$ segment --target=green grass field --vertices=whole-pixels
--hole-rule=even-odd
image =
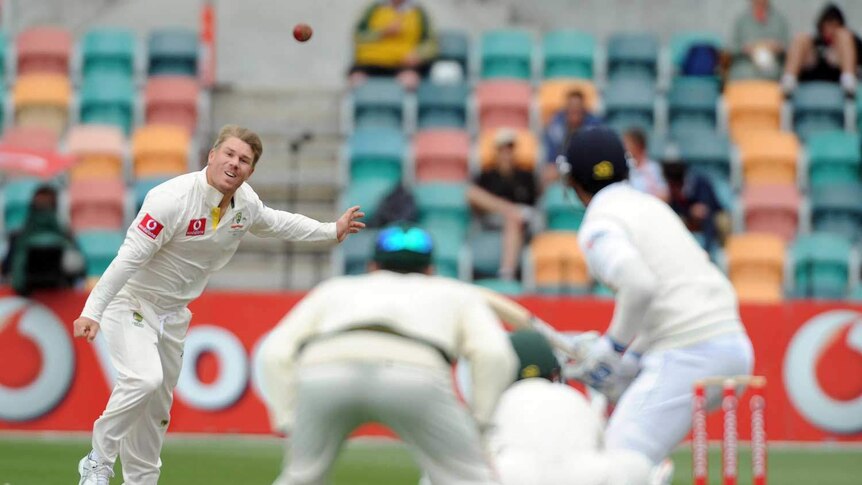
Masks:
[[[163,467],[160,485],[201,484],[211,485],[230,484],[270,484],[278,473],[282,451],[279,442],[272,440],[221,438],[199,439],[175,438],[168,440],[162,453]],[[76,463],[89,449],[89,440],[82,438],[35,438],[0,435],[0,485],[68,485],[77,481]],[[862,449],[774,448],[769,454],[769,483],[777,485],[858,485],[862,476]],[[336,485],[387,485],[416,484],[420,473],[405,448],[395,443],[362,441],[352,443],[346,447],[335,468],[332,483]],[[687,449],[680,449],[673,455],[676,466],[675,485],[690,484],[690,455]],[[748,469],[750,462],[744,449],[740,458],[740,485],[750,484]],[[718,483],[718,449],[710,454],[713,483]],[[119,467],[114,483],[122,483]]]

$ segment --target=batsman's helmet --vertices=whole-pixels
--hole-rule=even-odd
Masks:
[[[510,340],[520,362],[518,371],[517,380],[538,377],[551,380],[560,373],[561,366],[555,355],[548,340],[538,332],[531,330],[518,330],[510,334]]]
[[[396,223],[381,230],[377,236],[374,249],[374,260],[380,268],[403,273],[422,272],[432,264],[433,250],[433,241],[429,233],[423,229],[410,223]]]
[[[628,158],[622,142],[619,137],[612,129],[602,126],[584,128],[571,135],[564,151],[556,160],[557,167],[564,181],[569,185],[573,181],[578,183],[587,193],[594,194],[604,187],[611,184],[628,178],[629,169]]]

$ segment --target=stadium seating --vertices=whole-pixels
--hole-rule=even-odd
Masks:
[[[681,157],[686,163],[711,177],[726,180],[730,180],[730,142],[726,136],[711,130],[698,129],[688,130],[678,129],[672,135],[672,140],[676,143]]]
[[[499,78],[511,78],[527,80],[531,78],[532,70],[532,64],[533,40],[531,34],[525,31],[500,29],[486,32],[482,35],[480,47],[481,75],[482,79]]]
[[[856,112],[857,132],[862,132],[862,96],[856,96]],[[862,92],[862,84],[857,85],[857,92]]]
[[[529,254],[532,260],[533,276],[537,291],[546,294],[585,294],[590,292],[590,279],[585,258],[579,246],[576,233],[571,231],[550,231],[537,234],[531,242]]]
[[[469,72],[469,61],[470,41],[469,36],[466,32],[458,30],[448,30],[444,29],[437,32],[438,56],[439,60],[459,62],[465,74]]]
[[[176,125],[181,127],[191,134],[195,134],[197,126],[199,85],[196,79],[184,76],[167,76],[149,77],[144,90],[144,119],[147,124],[163,124]]]
[[[743,184],[797,184],[797,166],[800,150],[799,143],[795,135],[791,133],[775,131],[751,131],[746,133],[738,140],[742,165]]]
[[[847,296],[850,270],[850,263],[851,243],[842,237],[826,233],[815,233],[808,235],[800,236],[794,243],[790,252],[792,260],[793,276],[793,297],[834,298],[843,298]]]
[[[441,128],[455,128],[464,129],[467,125],[467,106],[470,89],[469,85],[465,83],[453,85],[444,85],[431,83],[426,81],[420,84],[417,90],[417,123],[418,129]]]
[[[599,94],[594,84],[589,80],[558,79],[546,80],[539,86],[538,97],[539,109],[542,125],[544,126],[548,124],[556,113],[565,106],[566,99],[567,95],[570,91],[577,90],[582,92],[586,101],[587,109],[593,112],[597,111],[599,104]]]
[[[499,272],[502,249],[502,235],[500,231],[496,230],[482,230],[474,233],[470,236],[468,241],[472,258],[473,279],[496,278]]]
[[[36,190],[44,181],[32,178],[17,178],[7,181],[4,185],[2,191],[3,200],[4,220],[5,230],[7,234],[20,230],[26,221],[29,210],[30,203]]]
[[[545,189],[540,204],[545,216],[547,229],[554,231],[577,231],[579,228],[584,216],[585,210],[577,197],[572,191],[567,198],[564,191],[565,190],[561,183],[554,183]]]
[[[862,184],[822,184],[812,187],[811,193],[812,225],[814,231],[834,233],[853,241],[858,241],[862,235]]]
[[[169,179],[169,177],[150,177],[136,180],[135,181],[132,188],[135,204],[135,212],[139,211],[149,191]]]
[[[470,140],[467,132],[455,130],[425,130],[416,134],[413,145],[416,176],[416,180],[421,182],[436,181],[463,181],[468,179],[469,173]]]
[[[353,123],[355,128],[377,127],[401,130],[404,118],[404,102],[406,94],[403,87],[397,80],[389,78],[371,78],[354,90],[352,94],[353,104]]]
[[[371,228],[367,228],[357,234],[352,235],[345,240],[340,246],[343,252],[344,266],[344,274],[350,275],[354,275],[366,273],[368,264],[372,261],[375,241],[379,230]]]
[[[148,75],[176,75],[197,76],[198,58],[198,36],[194,31],[178,28],[167,28],[150,31],[148,39]]]
[[[722,47],[722,37],[718,34],[713,32],[699,31],[685,31],[675,33],[671,35],[669,44],[672,66],[675,72],[679,73],[686,56],[690,48],[695,45],[702,44],[710,45],[718,49]]]
[[[608,124],[622,131],[633,125],[644,129],[648,132],[652,130],[654,119],[655,85],[642,79],[620,78],[611,81],[604,92],[605,117]]]
[[[777,236],[769,234],[745,233],[732,235],[728,238],[725,248],[728,270],[728,275],[736,290],[741,302],[772,303],[780,302],[783,298],[783,271],[785,259],[785,249],[784,242]]]
[[[517,131],[515,150],[516,164],[523,169],[533,170],[538,160],[539,153],[538,148],[538,142],[535,136],[532,132],[525,130]],[[494,141],[495,132],[493,130],[480,133],[479,140],[479,151],[480,165],[482,169],[492,166],[494,162],[496,149]]]
[[[381,128],[363,128],[355,131],[348,140],[349,164],[350,179],[353,181],[373,178],[387,180],[393,182],[401,180],[403,173],[403,159],[406,152],[407,142],[401,131]]]
[[[642,33],[626,32],[613,34],[609,39],[607,46],[608,68],[608,77],[612,80],[619,78],[636,79],[643,81],[655,81],[658,69],[659,40],[653,33]]]
[[[458,277],[459,256],[465,242],[470,222],[471,213],[466,198],[466,184],[426,183],[414,185],[414,192],[419,212],[419,220],[422,225],[431,234],[435,244],[434,255],[434,262],[438,273]]]
[[[63,28],[51,27],[32,27],[21,32],[17,37],[16,45],[17,51],[17,76],[23,76],[38,73],[52,74],[68,76],[73,42],[71,34]]]
[[[523,288],[520,282],[512,280],[496,279],[487,278],[474,281],[473,283],[478,286],[489,289],[498,293],[509,296],[518,296],[523,294]]]
[[[860,165],[862,165],[862,151],[860,151],[860,136],[855,133],[850,133],[843,131],[824,131],[810,135],[806,141],[806,149],[808,160],[809,181],[812,186],[823,184],[857,183],[862,182],[862,174],[860,174]]]
[[[76,240],[77,244],[84,256],[86,267],[86,274],[91,281],[101,276],[113,260],[122,244],[125,237],[125,231],[112,231],[97,230],[83,232],[76,234]]]
[[[744,210],[745,231],[749,232],[768,233],[776,235],[789,244],[796,236],[798,225],[799,209],[801,198],[798,190],[795,185],[752,185],[745,188],[742,194],[742,203]]]
[[[812,134],[820,131],[843,130],[844,126],[844,94],[839,85],[833,82],[808,82],[800,84],[793,93],[792,103],[793,107],[793,121],[794,129],[801,138],[805,139]]]
[[[95,29],[87,32],[83,37],[80,44],[81,56],[81,74],[84,79],[92,75],[109,74],[122,75],[131,78],[135,75],[135,62],[136,42],[134,34],[130,30],[110,29]]]
[[[131,134],[134,122],[134,110],[136,94],[133,79],[123,74],[113,73],[96,73],[84,79],[80,94],[80,122],[86,124],[106,124],[115,126],[121,129],[125,135]]]
[[[479,127],[484,130],[508,127],[518,129],[529,129],[530,109],[532,98],[532,88],[528,82],[515,80],[498,79],[478,83],[475,92],[477,104]]]
[[[716,115],[717,103],[720,93],[717,85],[712,79],[700,77],[678,77],[673,80],[667,98],[669,110],[669,121],[672,131],[677,127],[684,127],[690,130],[694,125],[710,130],[716,130]]]
[[[557,30],[546,33],[542,41],[543,62],[543,75],[544,79],[561,78],[569,78],[592,79],[594,59],[596,48],[595,36],[586,32],[575,30]]]
[[[730,81],[724,91],[725,102],[728,115],[729,130],[735,141],[740,135],[753,130],[778,130],[780,126],[780,115],[783,98],[779,85],[773,81],[751,80]]]
[[[377,210],[382,199],[392,191],[397,184],[397,180],[382,178],[364,178],[366,179],[351,180],[346,192],[345,201],[349,201],[350,205],[359,205],[366,214],[364,221],[370,221],[374,220]]]
[[[35,126],[15,126],[8,129],[4,132],[0,141],[3,145],[20,149],[51,152],[58,150],[59,138],[55,132],[46,128]]]
[[[124,174],[123,165],[125,143],[122,133],[117,127],[105,125],[78,125],[70,128],[66,144],[68,152],[76,158],[75,164],[70,171],[70,180],[93,179],[122,179]]]
[[[19,77],[14,85],[13,100],[15,108],[15,123],[20,126],[34,126],[43,127],[51,130],[58,136],[64,131],[68,120],[68,109],[71,98],[71,86],[67,76],[56,74],[28,74]]]
[[[68,188],[70,215],[70,226],[75,233],[90,230],[124,230],[126,187],[121,179],[85,179],[73,181]]]
[[[7,70],[7,60],[9,56],[8,51],[8,45],[9,43],[8,38],[5,32],[0,31],[0,86],[5,87],[11,80]]]
[[[133,172],[136,178],[150,178],[175,176],[188,172],[189,136],[182,128],[168,125],[146,125],[136,130],[132,139],[132,156]]]

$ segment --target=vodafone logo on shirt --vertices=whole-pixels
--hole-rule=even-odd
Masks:
[[[152,239],[156,239],[164,227],[164,226],[147,213],[138,225],[138,229],[146,235]]]
[[[200,219],[194,219],[190,221],[186,234],[188,236],[199,236],[204,234],[205,231],[206,221],[205,217]]]

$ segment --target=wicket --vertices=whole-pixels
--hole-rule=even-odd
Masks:
[[[738,465],[738,397],[736,391],[738,386],[747,386],[751,391],[749,402],[751,421],[752,477],[753,485],[766,485],[767,440],[765,426],[765,401],[764,390],[766,383],[766,377],[745,375],[741,376],[708,378],[695,383],[692,428],[693,477],[695,485],[707,485],[709,480],[708,475],[708,436],[706,424],[707,420],[707,388],[722,386],[723,392],[721,405],[723,421],[722,448],[722,469],[723,485],[736,485]]]

